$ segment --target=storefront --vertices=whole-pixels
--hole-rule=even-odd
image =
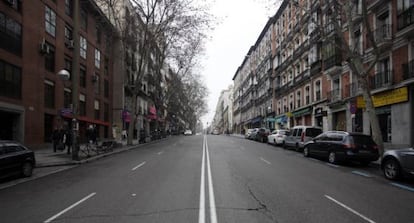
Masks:
[[[376,114],[378,118],[383,140],[386,143],[409,145],[411,144],[412,118],[413,120],[408,94],[408,86],[399,88],[379,93],[372,96],[372,98]],[[363,114],[363,132],[370,135],[369,115],[365,112]],[[362,96],[358,96],[356,102],[357,110],[365,110],[365,102]]]
[[[295,125],[311,125],[311,118],[312,110],[312,106],[311,106],[292,112],[292,116],[294,117]]]
[[[315,120],[315,124],[313,125],[320,127],[324,128],[323,127],[323,117],[326,117],[327,115],[327,111],[322,108],[323,107],[317,107],[319,108],[315,108],[314,113]]]

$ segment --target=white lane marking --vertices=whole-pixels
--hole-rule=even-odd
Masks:
[[[351,212],[360,217],[368,222],[373,223],[374,223],[376,222],[363,215],[351,208],[342,203],[327,195],[324,195],[326,198],[334,202],[344,208]]]
[[[137,195],[135,193],[131,195],[134,197]]]
[[[133,169],[132,167],[132,171],[134,171],[139,168],[146,164],[145,160],[144,162],[143,162],[135,167]]]
[[[271,162],[270,162],[265,159],[261,157],[259,158],[264,162],[269,165],[271,165]]]
[[[205,223],[205,172],[204,168],[205,164],[205,137],[207,136],[204,136],[203,143],[202,159],[201,170],[200,191],[199,210],[199,223]]]
[[[162,151],[160,152],[156,153],[159,155],[160,155],[164,152]]]
[[[58,213],[50,218],[44,221],[44,223],[47,223],[51,222],[57,218],[70,210],[83,202],[92,197],[97,194],[96,193],[95,191],[94,193],[92,193],[75,203],[70,206],[67,208]]]
[[[340,166],[330,163],[326,163],[327,165],[333,167],[338,168]]]
[[[207,164],[208,180],[209,194],[210,212],[210,222],[213,223],[217,223],[217,218],[215,200],[214,191],[212,178],[210,162],[208,145],[207,140],[207,138],[205,144],[207,159]]]
[[[412,187],[397,183],[389,183],[392,185],[398,187],[402,189],[408,190],[412,192],[414,192],[414,188]]]
[[[372,177],[372,176],[366,173],[359,171],[352,171],[352,173],[358,175],[363,176],[368,178]]]

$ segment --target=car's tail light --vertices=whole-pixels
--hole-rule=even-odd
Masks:
[[[379,150],[379,149],[378,145],[373,145],[372,148],[374,150]]]
[[[348,149],[355,149],[356,147],[354,144],[346,143],[342,145],[345,147],[343,148]]]

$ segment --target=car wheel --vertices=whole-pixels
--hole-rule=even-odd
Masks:
[[[30,177],[32,175],[33,169],[33,164],[30,162],[25,162],[22,167],[22,175],[25,177]]]
[[[295,149],[295,151],[299,152],[300,150],[299,146],[300,145],[296,144]]]
[[[309,152],[309,148],[307,147],[306,146],[303,150],[304,157],[309,157],[310,156]]]
[[[334,164],[337,162],[336,153],[334,152],[330,152],[328,157],[328,161],[329,163]]]
[[[385,177],[390,180],[396,180],[400,178],[401,176],[401,168],[398,162],[394,159],[387,159],[383,165],[383,172]]]

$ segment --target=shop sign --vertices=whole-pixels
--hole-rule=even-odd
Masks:
[[[380,107],[382,106],[394,104],[408,101],[408,88],[406,87],[396,89],[392,90],[373,95],[372,96],[374,107]],[[360,97],[357,97],[357,108],[365,108],[365,101],[362,96],[358,96]]]
[[[311,108],[309,107],[307,108],[292,112],[292,115],[296,117],[299,116],[310,114],[311,114]]]

